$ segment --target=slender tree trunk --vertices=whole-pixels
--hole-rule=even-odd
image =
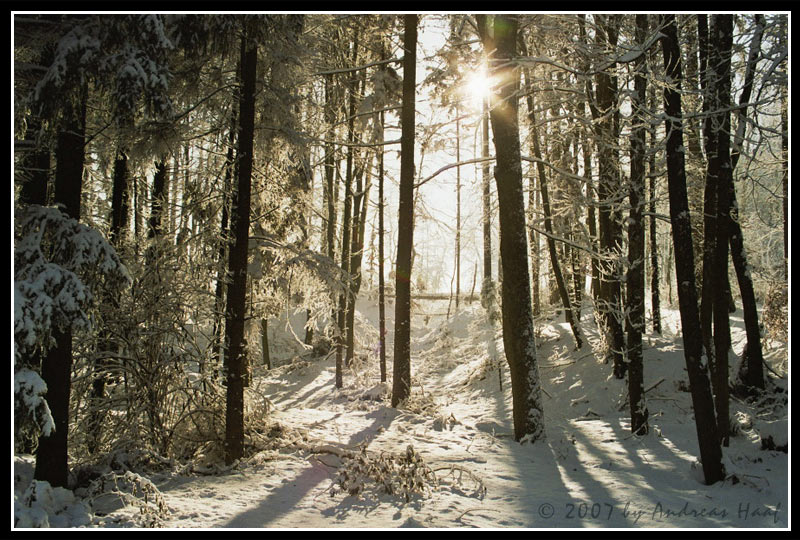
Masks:
[[[626,366],[624,359],[624,333],[621,318],[621,285],[618,252],[621,242],[620,206],[614,201],[620,188],[619,158],[617,149],[619,136],[619,113],[617,105],[617,77],[613,75],[615,64],[596,75],[597,95],[597,106],[601,116],[596,124],[598,143],[599,180],[598,184],[600,249],[605,260],[601,269],[600,293],[601,311],[608,338],[609,355],[613,363],[614,376],[619,379],[624,378]],[[616,49],[619,32],[619,16],[610,15],[599,25],[602,29],[597,38],[600,44]]]
[[[90,454],[94,454],[98,447],[105,412],[102,403],[104,395],[107,376],[106,372],[111,365],[111,359],[106,357],[117,348],[117,343],[106,334],[98,352],[100,357],[95,360],[95,370],[90,397],[92,408],[89,414],[89,429],[87,445]],[[124,242],[125,230],[129,218],[128,201],[128,180],[127,157],[123,151],[118,150],[113,169],[112,204],[111,221],[109,233],[110,241],[118,251]],[[115,298],[109,297],[104,300],[115,309],[119,307]]]
[[[385,234],[384,217],[384,150],[382,145],[378,150],[379,154],[379,203],[378,250],[379,268],[378,277],[379,299],[379,347],[381,382],[386,382],[387,378],[386,359],[386,342],[385,293],[385,286],[384,277],[385,273],[384,264],[385,257],[384,250],[384,238]],[[381,143],[384,139],[384,112],[380,112],[380,131]]]
[[[347,358],[349,362],[354,356],[355,322],[355,306],[362,281],[362,265],[365,231],[371,181],[371,162],[372,156],[369,152],[365,159],[366,163],[362,168],[362,172],[358,176],[357,189],[358,193],[354,200],[354,214],[350,266],[350,271],[353,278],[353,283],[351,293],[351,300],[348,307],[347,320]],[[367,176],[363,186],[360,178],[362,174]]]
[[[649,228],[651,275],[650,287],[651,291],[651,304],[653,332],[661,335],[660,292],[660,279],[657,234],[656,203],[656,163],[655,126],[651,125],[648,130],[650,142],[650,150],[648,164],[649,188]],[[653,107],[655,108],[655,86],[650,86]]]
[[[272,368],[271,363],[269,346],[268,327],[268,320],[265,318],[261,318],[261,334],[262,356],[262,364],[267,366],[267,370]]]
[[[703,356],[703,339],[700,329],[697,305],[697,294],[694,277],[694,264],[684,161],[680,86],[681,78],[680,56],[674,15],[660,15],[663,36],[661,40],[666,74],[673,85],[665,87],[664,94],[667,164],[670,210],[682,330],[685,356],[702,464],[706,483],[710,485],[724,478],[724,469],[721,462],[722,454],[717,434],[714,404],[708,377],[708,368]]]
[[[710,42],[714,44],[709,56],[709,69],[715,70],[713,82],[709,89],[714,95],[711,122],[711,136],[715,139],[714,152],[709,159],[708,174],[716,188],[715,230],[707,231],[707,235],[715,234],[712,268],[708,274],[712,280],[706,283],[726,284],[728,273],[728,248],[731,199],[732,172],[730,154],[730,102],[731,80],[730,75],[733,20],[732,15],[713,15]],[[725,447],[729,444],[729,368],[728,353],[731,347],[730,326],[728,315],[728,297],[726,288],[717,286],[713,291],[713,321],[714,361],[711,365],[719,437]]]
[[[460,295],[461,253],[461,182],[460,167],[456,167],[456,200],[457,204],[456,221],[456,244],[455,249],[456,265],[456,292],[455,301],[456,311],[458,311]],[[460,164],[460,131],[459,108],[457,103],[455,110],[456,116],[456,162]]]
[[[72,358],[72,332],[70,328],[56,328],[51,332],[55,343],[43,356],[41,364],[41,376],[47,387],[45,397],[53,418],[55,429],[50,435],[39,438],[34,475],[35,480],[48,481],[53,487],[67,487],[68,469],[68,437]],[[80,90],[77,108],[68,106],[65,116],[65,124],[57,135],[54,193],[55,204],[64,204],[64,212],[72,219],[79,220],[81,213],[81,201],[84,160],[85,129],[87,90],[85,84]]]
[[[764,389],[763,356],[756,301],[751,274],[748,267],[746,254],[743,243],[743,235],[739,219],[739,214],[734,182],[731,177],[728,188],[730,201],[729,224],[731,258],[736,272],[741,298],[747,338],[747,342],[742,363],[743,369],[737,374],[738,382],[752,388]],[[756,67],[758,62],[763,32],[766,22],[763,15],[755,15],[756,27],[752,41],[746,70],[744,86],[739,101],[738,121],[731,158],[731,174],[735,171],[744,143],[747,120],[747,105],[750,99]]]
[[[219,246],[218,251],[217,274],[215,288],[215,318],[213,332],[214,339],[213,343],[212,368],[216,370],[220,366],[221,354],[224,347],[221,341],[225,317],[226,263],[229,244],[229,210],[231,203],[229,195],[234,176],[238,177],[238,168],[234,163],[235,134],[237,130],[236,121],[236,115],[234,111],[228,138],[228,147],[226,153],[226,163],[223,183]]]
[[[336,208],[337,202],[334,191],[335,158],[334,153],[335,150],[332,142],[326,142],[325,147],[324,163],[325,175],[325,198],[327,205],[327,219],[325,227],[326,239],[326,253],[331,260],[335,260],[335,240],[336,218]],[[332,96],[332,75],[326,75],[325,84],[325,117],[328,128],[326,136],[327,141],[332,141],[334,137],[334,132],[333,125],[335,121],[334,110]]]
[[[538,235],[533,227],[536,214],[537,202],[537,193],[535,176],[532,172],[529,179],[528,200],[528,217],[529,225],[528,229],[530,248],[532,292],[533,314],[535,318],[539,316],[541,312],[540,285],[540,269],[539,240]]]
[[[352,189],[354,161],[354,149],[352,145],[355,141],[354,123],[357,82],[354,75],[349,84],[348,134],[347,165],[345,184],[345,193],[342,223],[342,245],[341,266],[343,271],[348,277],[352,277],[350,270],[350,261],[352,222],[352,202],[353,198]],[[345,354],[347,334],[347,314],[348,306],[351,300],[351,286],[349,282],[344,286],[345,292],[339,297],[338,324],[338,334],[336,354],[336,367],[335,384],[337,388],[343,388],[343,371],[345,363]],[[353,56],[352,61],[354,67],[357,63],[358,33],[354,28],[353,41]]]
[[[714,354],[712,325],[713,315],[713,286],[705,286],[712,283],[712,271],[716,240],[717,176],[711,173],[711,166],[716,154],[716,138],[712,136],[712,126],[710,112],[716,99],[713,93],[715,74],[713,70],[709,70],[708,26],[706,15],[698,15],[698,27],[700,59],[701,90],[703,95],[703,102],[702,109],[703,115],[702,128],[705,151],[708,164],[704,197],[703,285],[701,291],[700,313],[701,317],[701,326],[705,348],[709,357],[710,366],[714,366]]]
[[[490,166],[488,161],[484,161],[482,167],[482,214],[483,262],[482,299],[485,303],[488,316],[491,321],[496,320],[494,304],[494,286],[492,278],[491,217]],[[489,121],[488,98],[484,97],[482,105],[482,158],[489,158]]]
[[[490,115],[495,142],[496,164],[495,176],[498,195],[500,223],[500,250],[503,269],[502,302],[503,340],[511,377],[512,391],[514,436],[517,441],[528,440],[532,442],[545,437],[539,373],[536,355],[528,266],[528,254],[522,181],[522,172],[518,120],[519,71],[510,60],[516,56],[518,19],[514,16],[495,15],[489,26],[485,15],[478,15],[478,23],[484,50],[489,58],[490,76],[505,83],[495,92],[490,93],[491,104]]]
[[[630,188],[629,192],[630,208],[628,227],[628,248],[627,299],[626,306],[629,313],[627,320],[628,389],[631,411],[631,429],[633,434],[645,434],[649,430],[647,422],[648,414],[645,400],[643,383],[642,333],[644,328],[644,278],[645,248],[644,225],[642,210],[644,204],[645,182],[645,143],[646,129],[644,124],[647,120],[644,111],[647,99],[646,92],[646,73],[645,58],[642,54],[635,62],[634,91],[631,95],[634,126],[630,138]],[[636,42],[643,45],[646,40],[648,28],[647,15],[640,14],[635,16],[636,26]]]
[[[243,456],[244,419],[244,382],[245,354],[244,329],[246,302],[247,263],[250,217],[251,183],[253,160],[256,73],[258,58],[258,47],[244,28],[240,56],[242,87],[239,104],[238,149],[237,154],[238,170],[236,202],[232,212],[232,229],[234,241],[229,253],[229,269],[232,279],[227,295],[226,316],[226,338],[227,352],[225,359],[227,392],[226,397],[226,421],[225,462],[230,464]]]
[[[526,96],[531,134],[532,147],[537,166],[545,230],[548,234],[546,240],[548,246],[553,274],[554,274],[560,298],[564,308],[566,321],[570,324],[576,344],[576,349],[581,349],[582,341],[579,325],[574,314],[573,308],[566,282],[562,273],[559,261],[553,232],[552,219],[546,173],[540,148],[534,108],[533,93],[529,91]],[[525,85],[528,86],[526,73],[523,69],[523,76],[525,80]],[[527,52],[523,49],[522,54],[526,56]]]
[[[789,161],[788,144],[788,102],[787,91],[783,90],[781,98],[781,140],[783,161],[782,166],[783,174],[782,178],[783,198],[783,228],[784,276],[788,283],[789,274],[788,269],[788,175],[788,165]]]
[[[392,407],[396,407],[410,396],[411,376],[410,348],[411,274],[413,239],[413,207],[415,166],[414,161],[414,150],[417,32],[418,16],[413,14],[404,16],[404,27],[403,46],[404,50],[403,69],[403,106],[401,114],[401,159],[399,205],[398,214],[398,241],[396,265],[396,279],[395,328],[394,345]]]

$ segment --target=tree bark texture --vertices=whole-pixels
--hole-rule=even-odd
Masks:
[[[244,432],[244,398],[245,342],[244,335],[248,247],[251,204],[251,182],[252,178],[255,108],[255,93],[258,52],[257,45],[246,30],[241,40],[240,59],[242,87],[239,99],[238,149],[237,153],[238,171],[236,200],[232,212],[232,230],[234,242],[229,251],[229,272],[232,280],[228,290],[226,308],[226,338],[227,352],[225,356],[226,378],[226,421],[225,462],[230,464],[242,457]]]
[[[416,64],[418,16],[413,14],[404,16],[403,104],[401,115],[401,155],[400,186],[398,216],[398,241],[396,261],[396,284],[393,374],[392,407],[396,407],[410,396],[411,377],[410,338],[412,249],[413,245],[413,204],[415,167],[414,163]]]
[[[661,15],[662,36],[661,40],[666,75],[671,84],[664,89],[667,166],[670,214],[675,258],[675,268],[678,287],[678,297],[685,356],[703,470],[706,483],[710,485],[724,478],[724,469],[721,462],[722,454],[718,438],[714,404],[708,376],[708,367],[703,355],[703,338],[700,330],[695,281],[691,226],[689,213],[684,161],[680,86],[681,78],[681,67],[676,25],[674,15]]]
[[[496,168],[495,177],[498,195],[500,231],[500,251],[503,270],[502,293],[502,316],[504,348],[511,375],[514,435],[515,439],[535,441],[544,437],[544,421],[539,373],[536,355],[528,266],[528,253],[522,180],[522,173],[518,118],[519,71],[510,60],[516,55],[518,19],[514,16],[496,15],[488,22],[486,16],[478,16],[484,48],[489,58],[490,74],[499,85],[490,94],[490,115],[496,155]]]

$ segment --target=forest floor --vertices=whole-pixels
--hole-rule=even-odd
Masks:
[[[789,527],[789,454],[761,448],[767,436],[778,446],[789,444],[787,377],[769,376],[779,390],[756,404],[731,399],[731,412],[737,432],[723,453],[727,479],[710,487],[703,484],[677,311],[664,310],[664,335],[645,335],[644,372],[650,431],[646,436],[630,435],[626,382],[616,379],[597,353],[599,337],[589,309],[585,307],[582,327],[589,343],[575,352],[569,326],[553,317],[539,322],[537,354],[544,392],[546,440],[520,446],[512,437],[510,380],[504,357],[501,328],[488,326],[479,303],[465,305],[447,319],[447,301],[420,301],[412,313],[412,396],[402,408],[390,407],[391,385],[379,383],[376,303],[363,299],[358,316],[359,350],[365,352],[345,374],[343,390],[334,388],[335,357],[296,356],[294,338],[276,323],[273,328],[274,368],[255,367],[248,395],[270,401],[271,447],[251,455],[236,466],[209,474],[169,471],[149,476],[170,509],[158,525],[173,528],[328,528],[410,528],[755,527]],[[136,508],[128,506],[93,519],[93,526],[136,527]],[[786,344],[773,344],[765,351],[768,364],[779,374],[787,370]],[[734,353],[740,353],[746,339],[740,310],[731,316]],[[387,305],[387,329],[393,328],[393,307]],[[17,475],[29,463],[17,458]],[[418,482],[404,488],[401,479]],[[343,493],[342,478],[349,477]]]

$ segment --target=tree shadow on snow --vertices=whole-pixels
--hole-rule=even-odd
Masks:
[[[244,511],[232,518],[225,526],[233,528],[259,528],[279,525],[271,525],[297,509],[300,501],[325,481],[332,478],[326,466],[317,460],[309,460],[307,467],[297,476],[289,480],[280,487],[266,494],[265,498],[255,507]],[[370,412],[366,417],[375,419],[370,425],[362,430],[351,435],[346,445],[350,448],[368,439],[382,428],[386,430],[398,414],[387,414],[382,410]],[[302,527],[313,526],[312,524],[297,522],[290,526]],[[327,489],[316,496],[327,496]],[[357,505],[353,505],[353,509],[360,511]]]

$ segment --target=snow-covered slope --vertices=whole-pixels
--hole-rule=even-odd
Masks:
[[[447,302],[422,301],[413,309],[412,396],[404,408],[390,408],[391,359],[388,383],[380,383],[377,350],[377,309],[373,302],[363,301],[359,312],[359,358],[345,374],[345,388],[334,388],[334,358],[284,358],[285,364],[270,371],[255,367],[251,395],[266,396],[274,404],[269,448],[220,473],[210,475],[167,473],[152,478],[171,510],[162,525],[169,527],[295,528],[632,527],[787,527],[789,522],[789,462],[787,453],[762,449],[761,438],[771,434],[779,445],[788,441],[787,407],[782,402],[757,409],[735,400],[730,404],[740,429],[724,452],[727,481],[705,487],[697,460],[698,446],[676,313],[666,310],[666,335],[645,337],[644,368],[651,432],[642,438],[630,435],[626,387],[592,349],[599,339],[588,308],[581,322],[589,343],[576,352],[564,319],[540,320],[538,357],[545,395],[546,440],[524,446],[512,440],[511,393],[500,328],[488,326],[479,304],[465,305],[446,321]],[[132,510],[122,508],[94,521],[97,525],[129,527]],[[740,319],[733,315],[734,351],[741,351],[744,333]],[[271,343],[288,347],[278,324]],[[404,479],[422,483],[402,488],[398,482]]]

